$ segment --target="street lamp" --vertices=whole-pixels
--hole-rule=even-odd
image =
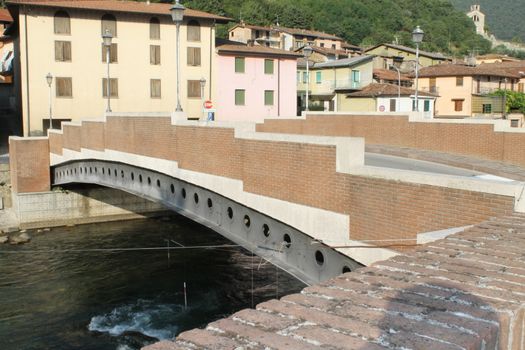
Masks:
[[[400,107],[400,72],[399,68],[394,65],[390,65],[391,70],[392,68],[396,70],[398,74],[398,93],[397,110],[399,113],[400,109],[399,111]]]
[[[200,80],[201,94],[202,105],[203,113],[204,115],[204,108],[205,110],[204,102],[205,98],[204,95],[204,91],[206,83],[206,80],[203,76]]]
[[[53,128],[52,121],[52,92],[51,88],[53,80],[53,77],[50,72],[46,76],[46,81],[48,85],[49,89],[49,113],[50,125],[48,129],[52,129]]]
[[[182,4],[179,3],[179,0],[176,0],[176,2],[170,9],[171,16],[173,21],[176,25],[176,59],[177,81],[177,103],[176,112],[183,112],[182,108],[180,104],[180,69],[179,60],[180,42],[179,38],[180,30],[180,25],[183,19],[185,8]]]
[[[310,45],[308,45],[303,48],[303,54],[306,60],[306,71],[307,75],[306,88],[306,106],[305,111],[309,111],[309,84],[310,80],[309,73],[309,58],[312,54],[313,50]]]
[[[419,60],[419,45],[423,40],[424,34],[425,34],[423,30],[418,26],[417,26],[412,33],[412,40],[416,45],[416,64],[415,73],[416,71],[415,78],[416,79],[415,86],[415,105],[412,109],[418,112],[419,111],[418,98],[418,82]]]
[[[111,96],[110,87],[110,51],[112,43],[112,39],[113,37],[109,29],[106,29],[103,35],[102,34],[103,44],[106,48],[106,52],[107,72],[107,80],[106,84],[107,100],[107,107],[106,112],[111,112],[110,101],[110,94]]]

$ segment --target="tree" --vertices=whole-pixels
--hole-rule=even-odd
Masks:
[[[518,92],[510,90],[498,90],[492,94],[495,96],[502,96],[506,95],[506,112],[515,111],[519,111],[525,114],[525,93]]]

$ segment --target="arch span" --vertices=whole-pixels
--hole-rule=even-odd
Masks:
[[[75,183],[95,184],[121,190],[162,204],[168,208],[206,226],[281,268],[307,284],[314,284],[362,266],[357,262],[302,232],[271,217],[210,190],[162,173],[128,164],[123,163],[90,159],[66,162],[52,167],[52,181],[54,185],[65,185]]]

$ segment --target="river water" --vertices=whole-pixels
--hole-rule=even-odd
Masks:
[[[117,349],[121,350],[136,349],[160,339],[170,339],[185,330],[203,326],[210,322],[266,300],[301,290],[304,285],[286,273],[261,260],[242,248],[208,248],[171,250],[169,260],[167,250],[144,250],[108,251],[95,249],[158,247],[167,246],[167,238],[188,247],[233,244],[214,232],[183,217],[176,216],[167,218],[83,225],[53,229],[49,232],[29,232],[33,237],[31,243],[21,246],[0,245],[0,349]],[[183,282],[187,284],[187,310],[184,306]]]

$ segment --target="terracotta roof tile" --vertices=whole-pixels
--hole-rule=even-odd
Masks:
[[[398,85],[388,84],[372,83],[367,86],[361,90],[353,93],[347,94],[347,97],[369,97],[392,96],[398,96],[398,88],[401,96],[410,96],[414,94],[415,90],[410,88],[402,87],[398,87]],[[423,91],[419,91],[417,94],[421,96],[436,97],[435,95]]]
[[[484,64],[477,66],[469,66],[461,64],[441,64],[422,68],[419,72],[419,77],[440,77],[463,76],[477,76],[481,75],[486,76],[492,76],[514,78],[521,78],[520,74],[514,69],[507,68],[501,64],[496,64]]]
[[[398,75],[397,71],[393,70],[381,69],[374,69],[373,74],[374,78],[382,80],[397,81],[399,76]],[[410,77],[404,74],[400,74],[400,80],[403,81],[408,81],[412,80]]]
[[[342,41],[342,39],[334,35],[319,31],[311,30],[296,28],[291,28],[279,26],[260,26],[241,23],[231,28],[230,31],[235,28],[239,27],[243,27],[255,30],[284,32],[293,35],[299,35],[310,36],[323,39],[329,39]]]
[[[219,54],[243,54],[248,56],[252,55],[257,56],[279,56],[284,57],[297,58],[302,57],[302,55],[291,51],[282,50],[268,47],[264,46],[256,46],[233,45],[229,44],[220,46],[216,49]]]
[[[414,54],[416,53],[416,50],[413,48],[401,45],[392,44],[384,43],[386,44],[382,44],[371,47],[365,50],[365,52],[375,49],[381,46],[385,46],[391,48],[396,49],[400,51],[405,51]],[[450,60],[449,58],[440,53],[426,52],[428,51],[419,50],[419,55],[427,57],[437,59],[446,60]]]
[[[7,9],[0,9],[0,23],[9,23],[13,22],[13,19],[11,15]]]
[[[92,10],[137,13],[163,15],[170,15],[170,8],[174,5],[163,3],[149,3],[136,1],[118,0],[8,0],[7,5],[28,5],[48,7],[61,8],[87,9]],[[215,20],[219,23],[227,23],[232,20],[229,18],[208,13],[186,8],[184,15],[193,18],[210,19]]]

